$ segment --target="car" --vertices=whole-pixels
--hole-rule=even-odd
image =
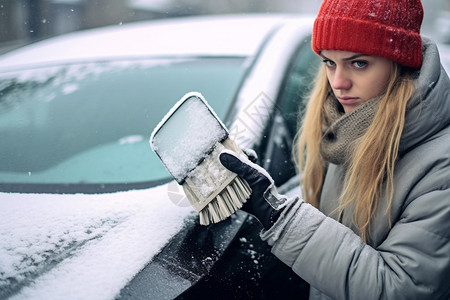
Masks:
[[[440,41],[444,43],[450,43],[450,7],[447,3],[447,9],[445,9],[445,8],[438,13],[435,20],[434,21],[434,35],[436,36],[436,40]]]
[[[447,74],[450,74],[450,46],[449,44],[441,43],[437,43],[437,45],[440,57],[441,63],[443,67]]]
[[[191,207],[179,185],[171,177],[148,143],[151,132],[174,104],[188,92],[200,92],[228,128],[230,135],[242,149],[254,149],[258,156],[258,163],[271,173],[280,192],[290,196],[299,193],[299,180],[291,154],[298,119],[303,107],[302,99],[307,93],[321,60],[312,52],[310,44],[313,16],[292,14],[243,14],[188,17],[140,22],[81,31],[43,40],[0,55],[0,298],[55,299],[173,299],[257,297],[307,298],[308,285],[270,253],[270,248],[258,238],[261,226],[255,218],[240,210],[222,222],[205,226],[199,224],[197,212]]]

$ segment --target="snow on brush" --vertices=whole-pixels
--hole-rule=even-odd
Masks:
[[[163,185],[152,189],[105,194],[91,195],[16,194],[0,193],[0,295],[6,290],[16,287],[9,299],[114,299],[120,291],[162,248],[172,236],[182,228],[185,218],[193,213],[192,208],[176,206],[168,199],[167,186]]]
[[[151,147],[160,157],[166,168],[178,182],[182,182],[190,171],[196,168],[199,163],[209,154],[217,143],[225,139],[228,135],[228,131],[222,122],[200,93],[194,92],[190,92],[177,102],[165,116],[152,133],[150,141]]]

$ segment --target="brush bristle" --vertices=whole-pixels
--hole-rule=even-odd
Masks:
[[[247,182],[239,177],[235,177],[235,179],[220,193],[212,200],[199,212],[200,222],[201,225],[208,225],[212,223],[217,223],[227,218],[233,214],[239,209],[242,208],[243,204],[247,201],[251,194],[251,189]]]
[[[238,146],[229,138],[215,145],[215,149],[193,170],[189,174],[182,185],[186,195],[195,209],[199,212],[200,224],[205,225],[219,222],[226,219],[240,209],[249,198],[251,194],[251,189],[247,182],[239,177],[234,173],[225,168],[219,161],[219,153],[225,149],[229,149],[238,153],[242,153]]]

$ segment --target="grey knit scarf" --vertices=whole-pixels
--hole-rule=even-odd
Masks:
[[[362,136],[372,122],[378,107],[381,97],[374,98],[362,104],[350,113],[345,114],[340,104],[334,96],[330,95],[326,100],[323,107],[324,117],[322,121],[322,139],[320,147],[321,154],[326,161],[335,164],[344,164],[350,157],[350,152],[355,140]]]

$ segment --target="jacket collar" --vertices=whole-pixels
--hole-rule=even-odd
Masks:
[[[423,46],[424,50],[423,63],[418,77],[415,81],[416,91],[408,105],[405,124],[400,144],[400,154],[417,145],[422,143],[450,124],[450,81],[448,76],[441,65],[438,50],[436,44],[427,38],[423,38]]]

